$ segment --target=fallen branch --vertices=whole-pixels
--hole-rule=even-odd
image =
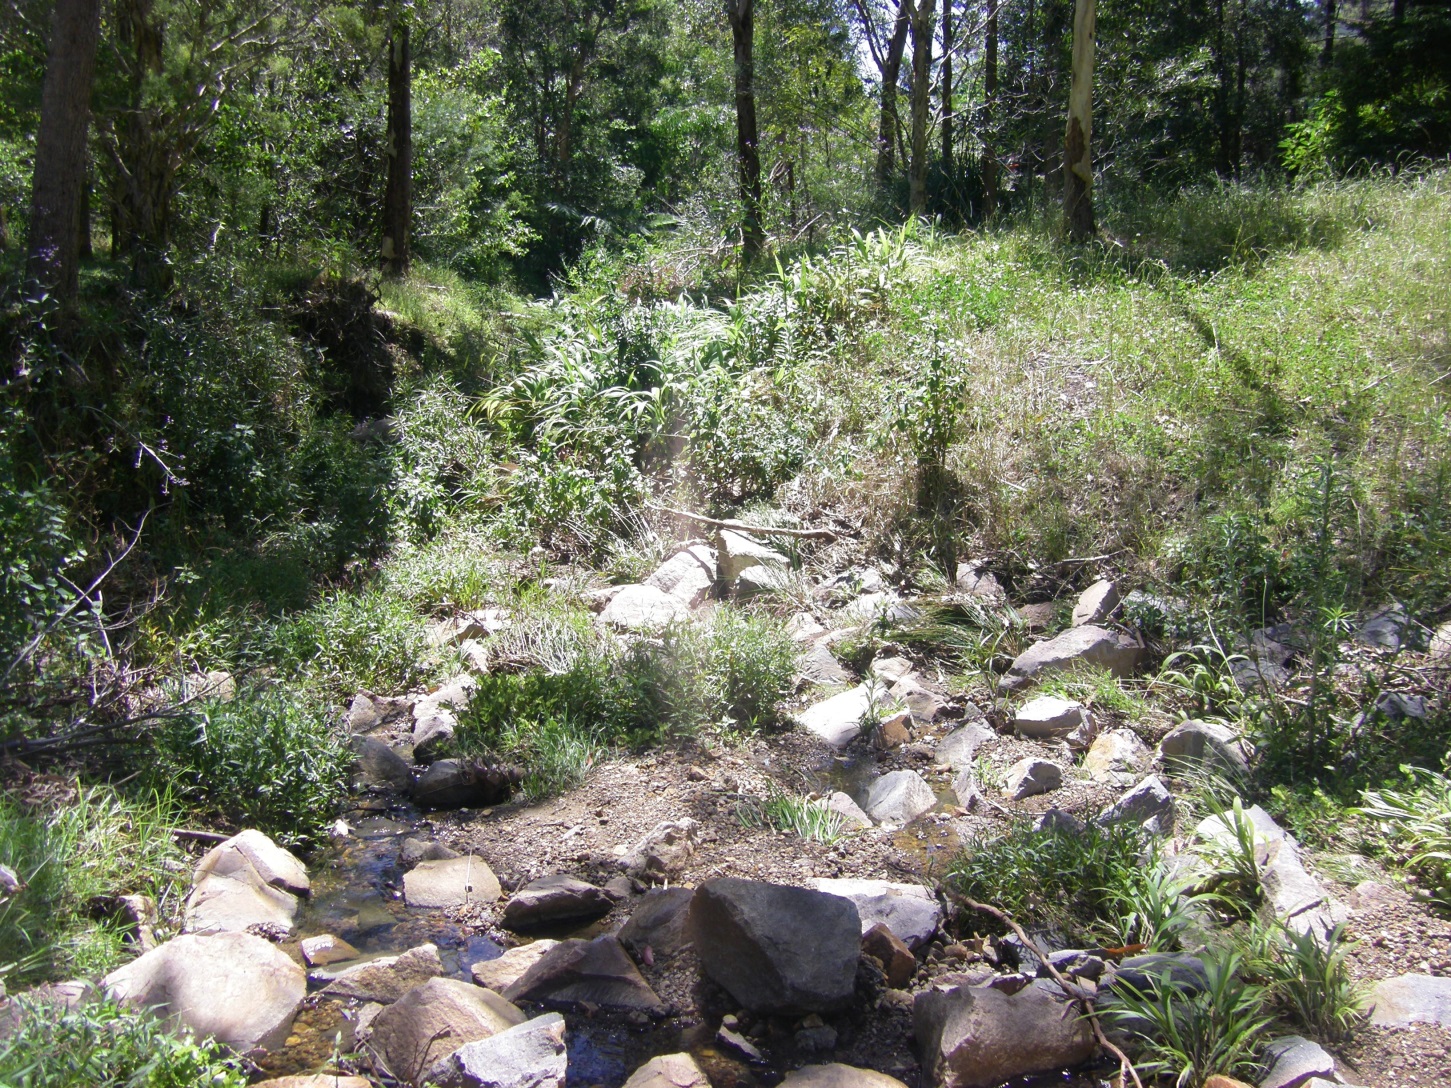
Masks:
[[[990,915],[1009,926],[1024,946],[1033,951],[1067,996],[1082,1003],[1085,1010],[1085,1015],[1100,1046],[1115,1056],[1120,1064],[1120,1084],[1127,1075],[1137,1088],[1143,1088],[1142,1083],[1132,1064],[1121,1049],[1108,1040],[1101,1027],[1092,999],[1084,989],[1064,976],[1051,962],[1046,952],[1009,916],[998,908],[964,898],[963,903],[970,908]]]
[[[647,504],[651,509],[688,519],[710,527],[764,536],[783,536],[807,539],[822,539],[835,542],[840,535],[834,530],[823,528],[797,529],[751,525],[733,520],[722,520],[668,507]]]
[[[202,841],[222,843],[227,841],[234,836],[219,833],[183,828],[169,828],[169,833],[178,838],[188,838]]]

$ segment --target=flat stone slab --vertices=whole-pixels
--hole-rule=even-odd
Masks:
[[[1335,1059],[1317,1043],[1299,1036],[1285,1036],[1273,1040],[1266,1044],[1262,1053],[1262,1062],[1267,1071],[1260,1082],[1260,1088],[1301,1088],[1306,1080],[1313,1077],[1333,1077],[1336,1070]]]
[[[1081,662],[1105,669],[1120,677],[1132,675],[1142,655],[1142,649],[1131,637],[1090,624],[1071,628],[1052,638],[1033,645],[1017,657],[999,683],[999,690],[1005,693],[1021,690],[1047,673],[1070,667]]]
[[[916,950],[927,944],[936,933],[942,919],[942,909],[934,894],[921,885],[870,879],[840,878],[812,878],[806,883],[813,889],[851,900],[856,906],[860,917],[863,936],[876,924],[883,924],[911,949]]]
[[[470,972],[475,984],[500,993],[520,978],[551,949],[560,942],[554,940],[542,939],[506,950],[500,957],[471,964]]]
[[[601,614],[601,621],[609,627],[628,632],[657,630],[688,619],[690,610],[685,603],[654,586],[640,584],[626,586],[613,596]]]
[[[463,906],[471,902],[492,903],[500,897],[501,889],[497,876],[482,858],[472,855],[464,857],[422,862],[404,875],[405,903],[411,907],[443,909]]]
[[[1418,1023],[1428,1023],[1451,1028],[1451,978],[1410,973],[1382,981],[1373,988],[1370,997],[1371,1012],[1370,1021],[1374,1026],[1403,1027]]]
[[[879,703],[885,695],[884,689],[863,684],[819,702],[799,713],[795,718],[800,725],[832,746],[839,748],[845,747],[860,735],[863,719],[871,708],[875,697]]]

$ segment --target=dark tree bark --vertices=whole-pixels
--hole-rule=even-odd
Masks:
[[[1322,66],[1329,67],[1333,60],[1337,12],[1337,5],[1336,0],[1324,0],[1323,9],[1324,15],[1323,28],[1323,41],[1321,59]]]
[[[119,37],[130,47],[131,101],[121,126],[119,140],[113,155],[119,174],[121,196],[117,211],[120,251],[130,253],[133,280],[141,289],[159,293],[170,286],[172,277],[167,255],[170,239],[170,210],[181,152],[173,133],[167,132],[163,117],[149,107],[144,98],[147,79],[160,76],[164,71],[162,23],[155,17],[153,0],[120,0],[117,8]]]
[[[1076,0],[1072,52],[1072,76],[1064,158],[1064,212],[1069,240],[1077,243],[1087,242],[1096,233],[1092,195],[1092,84],[1096,11],[1095,0]]]
[[[408,273],[410,266],[412,174],[411,91],[411,65],[409,25],[401,11],[395,11],[389,35],[387,136],[386,141],[387,174],[384,198],[381,255],[383,273],[390,277],[402,277]]]
[[[883,45],[878,37],[871,9],[863,0],[855,0],[855,6],[860,16],[869,47],[881,75],[881,91],[874,180],[879,192],[885,191],[891,182],[896,170],[897,143],[901,135],[897,109],[901,66],[910,25],[906,4],[899,0],[891,36]]]
[[[935,0],[903,0],[903,5],[909,9],[913,44],[911,102],[912,107],[909,176],[909,209],[912,214],[918,214],[924,209],[926,201],[926,179],[928,144],[928,123],[931,62]]]
[[[79,258],[87,260],[93,257],[91,202],[92,198],[92,182],[88,168],[85,173],[81,194],[77,203],[78,230],[77,251]]]
[[[994,114],[998,90],[998,0],[990,0],[985,29],[983,90],[984,95],[983,118],[983,148],[981,160],[981,171],[983,190],[983,218],[988,219],[996,213],[998,205],[998,165],[993,137]]]
[[[952,21],[952,0],[943,0],[942,21],[943,56],[941,67],[942,135],[942,161],[943,173],[950,178],[953,168],[953,149],[954,133],[952,71],[953,30]]]
[[[42,92],[41,116],[37,138],[31,196],[29,236],[27,242],[27,272],[33,283],[63,300],[74,298],[78,287],[80,201],[85,189],[86,151],[90,98],[99,28],[100,0],[57,0],[51,19],[51,38]]]
[[[756,108],[754,93],[754,0],[727,0],[726,9],[731,28],[734,57],[734,84],[737,130],[737,147],[740,197],[742,209],[742,259],[747,265],[758,255],[763,245],[762,196]]]

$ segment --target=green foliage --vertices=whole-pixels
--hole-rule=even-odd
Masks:
[[[1451,777],[1421,768],[1402,766],[1405,787],[1363,791],[1359,814],[1373,821],[1386,837],[1395,855],[1413,872],[1424,889],[1441,903],[1451,905]]]
[[[168,794],[129,798],[104,787],[83,787],[69,800],[50,809],[28,808],[9,798],[0,798],[0,862],[14,871],[24,887],[0,903],[0,970],[9,967],[8,984],[101,972],[115,965],[123,956],[122,934],[115,926],[91,919],[91,902],[97,897],[136,893],[150,896],[165,914],[175,910],[185,889],[185,856],[178,848],[171,830],[181,817],[179,807]]]
[[[218,1044],[172,1034],[151,1012],[127,1009],[107,999],[89,1003],[69,1012],[54,1005],[32,1003],[21,996],[17,1028],[0,1043],[0,1083],[19,1088],[243,1088],[247,1083],[246,1067],[240,1059],[226,1055]]]
[[[765,799],[748,799],[737,808],[737,817],[745,828],[768,828],[794,834],[806,840],[831,845],[842,836],[845,819],[840,813],[826,807],[823,803],[794,795],[773,788]]]
[[[305,610],[280,620],[266,635],[270,655],[293,676],[313,682],[337,698],[349,697],[360,688],[379,691],[404,690],[428,677],[422,617],[404,600],[375,586],[353,593],[338,591],[327,594]]]
[[[352,759],[327,718],[298,698],[277,691],[247,691],[231,702],[209,704],[194,713],[167,720],[156,736],[157,763],[152,773],[160,779],[173,781],[177,798],[195,806],[216,813],[236,827],[256,827],[284,845],[305,847],[321,840],[347,789],[346,771]]]
[[[1352,944],[1347,938],[1343,925],[1337,925],[1327,933],[1318,932],[1312,927],[1302,932],[1278,922],[1270,926],[1253,925],[1246,939],[1246,972],[1263,980],[1271,1006],[1297,1030],[1332,1044],[1346,1041],[1362,1019],[1367,995],[1352,977],[1345,957]]]
[[[1138,1072],[1169,1077],[1182,1088],[1199,1088],[1213,1074],[1235,1077],[1255,1072],[1257,1053],[1272,1017],[1265,1011],[1265,990],[1241,979],[1241,957],[1235,952],[1214,954],[1204,953],[1204,988],[1177,985],[1167,973],[1142,990],[1121,982],[1116,986],[1114,1008],[1105,1011],[1137,1035],[1139,1059],[1135,1063]]]

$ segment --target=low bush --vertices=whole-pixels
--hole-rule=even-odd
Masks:
[[[1425,891],[1443,904],[1451,904],[1451,777],[1419,768],[1401,767],[1406,782],[1402,789],[1365,790],[1358,813],[1378,825],[1391,850],[1415,875]]]
[[[12,1088],[242,1088],[248,1080],[242,1060],[226,1055],[217,1043],[174,1035],[149,1012],[126,1009],[108,1000],[92,1002],[68,1012],[53,1005],[31,1004],[21,996],[18,1025],[0,1044],[0,1083]]]
[[[1271,1007],[1295,1030],[1332,1044],[1346,1041],[1361,1020],[1367,997],[1351,976],[1346,957],[1351,945],[1341,924],[1324,934],[1311,928],[1301,932],[1281,923],[1251,926],[1246,939],[1246,970],[1264,983]]]
[[[231,702],[213,702],[185,715],[167,720],[156,736],[156,764],[151,773],[172,785],[178,799],[217,815],[235,827],[256,827],[286,846],[306,847],[322,837],[347,789],[346,772],[352,759],[331,724],[322,714],[299,699],[274,690],[247,691]]]

